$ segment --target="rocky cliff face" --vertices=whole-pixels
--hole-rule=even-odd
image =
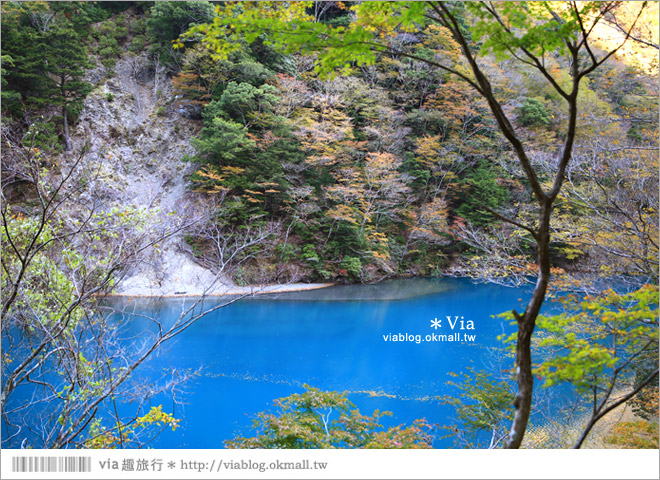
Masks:
[[[187,184],[187,177],[195,167],[180,160],[184,155],[194,153],[189,139],[196,134],[199,124],[184,117],[168,106],[173,97],[171,83],[161,71],[154,72],[145,56],[126,54],[117,63],[114,77],[105,78],[102,66],[90,72],[88,77],[98,85],[86,99],[72,138],[74,152],[89,142],[88,162],[93,162],[98,173],[83,195],[101,200],[103,210],[130,208],[146,213],[150,223],[149,228],[163,231],[185,221],[190,212],[203,213],[203,206],[196,204]],[[182,248],[184,244],[183,233],[178,232],[154,246],[143,262],[130,266],[127,277],[115,288],[117,293],[127,295],[165,295],[185,292],[189,294],[198,293],[213,283],[215,277],[210,271],[199,266]]]

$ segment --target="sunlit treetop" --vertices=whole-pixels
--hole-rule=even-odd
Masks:
[[[211,23],[194,27],[175,43],[175,47],[182,47],[186,41],[200,40],[211,49],[218,58],[225,58],[244,41],[250,43],[265,34],[264,41],[285,53],[317,54],[316,67],[318,75],[327,76],[345,72],[353,66],[372,65],[379,53],[387,52],[410,56],[397,39],[397,34],[419,32],[432,25],[465,30],[464,18],[471,16],[471,35],[474,42],[470,47],[503,58],[512,56],[533,66],[537,60],[542,63],[551,55],[568,55],[571,49],[584,49],[593,62],[601,61],[590,48],[588,40],[596,24],[616,8],[616,2],[364,2],[349,7],[338,1],[338,8],[346,9],[352,20],[347,26],[335,26],[315,20],[311,13],[314,2],[229,2],[216,8],[217,15]]]
[[[317,72],[323,76],[348,69],[353,65],[369,65],[374,63],[378,51],[391,46],[391,40],[396,32],[414,32],[427,24],[424,14],[428,6],[419,2],[365,2],[349,8],[339,1],[338,8],[350,11],[354,20],[347,26],[336,26],[314,21],[314,17],[308,13],[315,2],[231,2],[216,9],[217,15],[211,24],[195,26],[176,43],[174,47],[182,47],[185,41],[200,40],[211,49],[218,58],[224,58],[238,49],[242,41],[250,43],[263,34],[267,35],[266,42],[285,53],[317,54]]]

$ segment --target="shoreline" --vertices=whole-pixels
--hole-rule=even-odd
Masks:
[[[112,293],[103,296],[107,298],[166,298],[205,297],[215,297],[239,295],[259,295],[277,293],[284,293],[314,290],[325,288],[337,285],[337,283],[317,283],[313,284],[295,283],[293,284],[281,284],[258,286],[243,287],[235,286],[228,286],[220,292],[216,287],[206,294],[202,291],[163,293]]]

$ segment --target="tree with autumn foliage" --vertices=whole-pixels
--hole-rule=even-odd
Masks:
[[[261,412],[254,421],[255,437],[238,437],[225,443],[230,448],[308,449],[327,448],[395,448],[408,449],[431,448],[433,438],[430,433],[431,427],[423,420],[419,420],[410,426],[398,426],[385,429],[380,422],[381,418],[392,413],[376,411],[371,416],[362,414],[347,398],[345,393],[322,391],[304,384],[305,392],[278,399],[274,402],[279,411],[275,413]]]
[[[588,296],[582,299],[572,295],[559,299],[565,309],[560,315],[540,316],[538,322],[539,332],[536,343],[542,359],[535,371],[543,381],[545,388],[564,382],[572,384],[583,397],[583,401],[588,407],[588,419],[578,438],[574,439],[574,448],[580,448],[597,422],[617,407],[627,402],[637,406],[643,412],[657,412],[658,372],[658,287],[649,285],[627,294],[620,294],[610,290],[599,296]]]
[[[193,177],[201,187],[217,182],[245,206],[246,213],[274,212],[281,208],[288,185],[283,165],[285,161],[295,163],[301,160],[301,153],[285,128],[280,126],[279,121],[272,111],[277,99],[274,88],[267,84],[257,88],[249,84],[229,82],[219,99],[211,101],[204,109],[203,115],[205,126],[198,137],[192,140],[198,154],[189,160],[202,164],[206,170],[216,176],[205,175],[204,168]]]

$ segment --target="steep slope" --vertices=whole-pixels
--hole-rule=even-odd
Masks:
[[[173,227],[194,207],[186,179],[193,167],[181,161],[183,155],[193,153],[189,139],[194,135],[198,127],[195,122],[185,118],[166,105],[173,95],[170,81],[161,73],[155,74],[144,56],[127,54],[118,60],[114,76],[100,82],[96,89],[87,97],[74,133],[74,149],[79,149],[88,141],[90,146],[88,159],[99,165],[100,173],[93,188],[96,194],[100,193],[105,209],[130,207],[148,214],[151,228]],[[153,248],[145,262],[131,266],[127,278],[117,286],[117,293],[127,295],[166,295],[181,292],[199,292],[213,283],[216,276],[195,263],[181,248],[183,233],[176,233]],[[89,72],[91,77],[100,77],[100,71]]]
[[[146,57],[126,53],[116,64],[114,76],[106,79],[102,65],[87,75],[97,86],[87,97],[72,137],[74,151],[81,149],[88,142],[87,160],[93,163],[98,172],[85,194],[91,203],[93,195],[101,200],[103,210],[132,208],[147,215],[149,230],[174,233],[150,248],[144,260],[130,267],[125,278],[116,287],[115,294],[128,296],[197,295],[204,293],[216,294],[282,291],[315,288],[326,284],[247,287],[239,287],[226,275],[217,275],[196,263],[185,247],[185,229],[177,230],[180,226],[202,218],[208,213],[205,204],[191,194],[187,178],[196,167],[181,161],[182,156],[194,153],[189,140],[198,133],[199,123],[185,117],[185,112],[171,103],[175,99],[170,80],[161,72],[155,73]]]

